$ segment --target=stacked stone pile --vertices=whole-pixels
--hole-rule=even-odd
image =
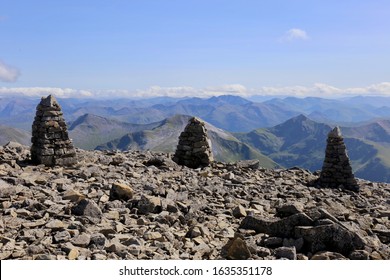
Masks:
[[[390,184],[359,180],[360,192],[352,192],[337,188],[319,188],[308,183],[318,179],[317,175],[298,168],[272,170],[261,168],[252,168],[253,163],[213,163],[202,169],[180,167],[170,161],[166,154],[160,153],[131,151],[121,152],[110,152],[78,150],[78,167],[48,168],[44,166],[20,164],[19,160],[28,160],[29,147],[11,144],[0,148],[0,154],[5,159],[18,158],[16,162],[5,160],[0,163],[0,259],[77,259],[81,260],[152,259],[324,259],[390,259]]]
[[[75,150],[71,141],[69,138],[67,128],[61,108],[54,96],[50,95],[47,97],[42,99],[38,106],[35,118],[32,127],[32,137],[31,158],[33,162],[49,166],[53,166],[57,165],[62,166],[69,166],[75,164],[77,160]]]
[[[204,122],[193,116],[189,121],[183,132],[181,133],[176,151],[173,160],[180,165],[184,165],[188,167],[195,168],[208,166],[213,160],[213,158],[211,146],[211,142],[207,135],[207,130]]]
[[[323,166],[319,180],[319,183],[324,186],[335,188],[340,187],[355,191],[358,191],[359,189],[358,185],[353,173],[347,153],[345,144],[342,136],[339,127],[335,127],[328,135],[327,144]]]

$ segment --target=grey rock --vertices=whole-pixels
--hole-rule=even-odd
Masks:
[[[345,255],[349,255],[353,250],[363,249],[365,245],[365,241],[357,234],[337,224],[328,224],[330,225],[325,225],[313,227],[307,226],[299,226],[295,228],[295,238],[303,238],[305,242],[309,244],[312,253],[326,250],[327,248],[331,248],[335,251]]]
[[[169,170],[171,167],[171,169],[175,169],[177,168],[177,164],[171,159],[166,157],[159,156],[155,156],[150,159],[144,162],[144,165],[149,166],[154,166],[159,168]]]
[[[247,214],[245,208],[241,205],[239,205],[233,209],[233,216],[237,218],[239,218],[247,216]]]
[[[242,237],[238,236],[237,236],[232,239],[230,239],[226,245],[222,248],[222,256],[226,258],[226,259],[237,260],[245,260],[250,258],[251,254],[245,241]]]
[[[4,260],[10,257],[12,254],[15,247],[15,240],[10,238],[0,236],[0,256],[0,260]]]
[[[303,238],[297,238],[299,239],[291,238],[284,238],[283,241],[283,246],[286,247],[295,247],[297,252],[301,251],[302,247],[303,249],[304,242]]]
[[[267,220],[262,218],[258,218],[251,216],[245,217],[240,226],[240,228],[247,229],[252,229],[259,233],[266,233],[274,236],[283,237],[289,237],[293,235],[296,226],[307,226],[313,223],[312,219],[303,213],[298,213],[279,220]]]
[[[57,257],[55,255],[47,254],[41,254],[37,255],[34,259],[35,260],[57,260]]]
[[[93,248],[99,249],[103,249],[107,246],[106,245],[108,242],[107,238],[101,233],[93,233],[90,238],[90,241],[89,246]]]
[[[86,198],[85,195],[84,195],[77,191],[73,189],[69,189],[63,193],[63,199],[66,200],[70,200],[72,202],[79,202],[81,200]]]
[[[164,239],[161,233],[159,232],[151,231],[144,233],[144,239],[147,240],[158,240],[162,242],[164,241]]]
[[[91,240],[91,236],[90,235],[85,233],[82,233],[72,238],[70,241],[73,245],[85,248],[89,245]]]
[[[186,235],[186,237],[192,238],[196,238],[197,237],[202,236],[202,232],[200,228],[197,226],[192,226],[189,230]]]
[[[58,230],[63,229],[67,226],[61,221],[59,220],[53,220],[49,221],[46,225],[46,227],[53,230]]]
[[[310,183],[318,178],[319,174],[296,168],[275,170],[260,168],[254,169],[234,163],[215,162],[201,170],[176,166],[164,167],[155,161],[156,156],[164,163],[169,156],[162,153],[130,151],[118,152],[77,150],[78,167],[31,165],[23,163],[30,158],[28,146],[0,147],[0,234],[4,241],[0,245],[1,258],[12,259],[107,259],[111,260],[130,259],[262,259],[289,258],[280,247],[295,247],[297,259],[390,259],[390,248],[388,244],[390,201],[388,197],[390,184],[373,183],[359,179],[360,191],[356,193],[338,188],[320,188]],[[109,196],[112,184],[123,182],[134,190],[133,198],[110,200]],[[248,216],[236,218],[232,215],[236,205],[242,205]],[[223,174],[231,174],[232,180],[223,179]]]
[[[77,216],[85,216],[89,218],[93,221],[95,222],[99,222],[102,216],[102,212],[98,205],[93,201],[88,199],[82,199],[77,205],[72,208],[72,214],[76,215]]]
[[[26,250],[29,255],[37,255],[43,252],[44,252],[44,247],[41,245],[31,245],[27,247],[27,250]]]
[[[336,252],[322,251],[320,252],[318,252],[311,257],[310,259],[313,260],[345,260],[348,259],[341,254]]]
[[[294,247],[278,247],[280,248],[276,248],[274,253],[276,258],[283,258],[291,260],[295,260],[297,259],[296,248]]]
[[[242,161],[238,161],[236,164],[238,168],[251,169],[255,170],[259,168],[260,166],[260,161],[258,160],[240,160]]]
[[[370,255],[367,251],[363,250],[354,250],[356,251],[352,251],[348,257],[352,260],[369,260]]]
[[[162,203],[160,198],[159,197],[144,195],[143,194],[141,198],[138,202],[137,208],[141,214],[156,213],[160,213],[162,210]]]
[[[256,250],[256,254],[260,257],[265,258],[271,255],[271,250],[269,248],[261,247],[257,247]]]
[[[134,193],[133,189],[129,186],[125,184],[117,182],[114,182],[110,191],[110,200],[114,200],[118,199],[121,200],[125,200],[125,201],[130,199],[133,198]]]
[[[68,241],[71,237],[70,233],[68,231],[64,230],[62,231],[58,231],[53,237],[54,241],[57,243],[62,243]]]
[[[281,206],[276,209],[278,216],[283,217],[291,216],[292,215],[303,212],[303,208],[304,208],[302,204],[294,203],[289,203]]]
[[[96,253],[92,255],[92,260],[107,260],[107,256],[103,254],[99,253]]]
[[[281,247],[279,246],[283,245],[283,238],[279,237],[272,236],[265,239],[264,240],[264,246],[269,247],[267,248],[272,248]]]
[[[118,239],[113,239],[109,241],[109,242],[106,246],[105,250],[108,252],[110,252],[114,253],[120,257],[125,258],[127,253],[127,247],[121,243]]]

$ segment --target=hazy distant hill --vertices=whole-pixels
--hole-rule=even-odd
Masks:
[[[73,122],[78,118],[86,114],[90,114],[112,119],[122,122],[138,124],[147,124],[160,121],[178,114],[197,116],[215,126],[231,132],[248,132],[255,129],[274,126],[300,114],[304,114],[316,121],[331,124],[337,124],[347,126],[351,126],[376,119],[390,119],[390,97],[358,97],[339,99],[328,99],[311,97],[303,98],[290,97],[269,99],[263,102],[254,102],[241,97],[230,95],[223,95],[218,97],[204,98],[176,98],[164,97],[134,100],[122,98],[114,98],[110,100],[90,99],[58,99],[64,112],[64,116],[67,122]],[[0,123],[26,130],[31,130],[31,124],[39,98],[9,97],[0,99]],[[257,100],[253,96],[251,100]]]
[[[236,134],[237,138],[244,142],[261,151],[281,165],[288,167],[297,166],[301,166],[308,169],[315,170],[321,168],[324,155],[324,151],[327,135],[331,128],[330,126],[314,122],[303,115],[299,115],[279,125],[266,129],[264,128],[255,130],[248,133]]]
[[[289,97],[285,98],[277,98],[263,102],[265,104],[270,105],[272,104],[286,110],[299,111],[299,112],[309,116],[314,120],[318,121],[335,122],[340,124],[345,123],[361,122],[377,118],[390,118],[390,107],[385,107],[384,104],[390,104],[390,97],[359,97],[340,99],[326,99],[314,97],[299,98],[293,97]]]
[[[89,114],[85,114],[74,121],[70,124],[69,131],[70,138],[72,138],[75,146],[84,149],[93,149],[97,146],[105,143],[114,139],[122,136],[128,132],[134,132],[142,130],[150,129],[156,126],[158,124],[150,124],[146,125],[132,124],[110,119],[95,115]]]
[[[153,108],[163,112],[167,117],[173,113],[197,116],[203,119],[209,123],[215,126],[231,132],[237,132],[248,131],[254,128],[263,127],[278,124],[300,113],[298,111],[286,110],[272,104],[270,105],[252,102],[240,97],[227,95],[225,96],[212,97],[207,99],[195,98],[180,101],[174,104],[168,105],[155,105]]]
[[[29,146],[30,144],[31,146],[31,135],[29,132],[18,129],[17,129],[3,125],[0,124],[0,145],[4,145],[11,141],[17,142],[21,144]]]
[[[327,134],[332,128],[325,124],[315,122],[304,116],[300,115],[281,124],[267,129],[259,129],[246,133],[239,133],[234,135],[240,140],[265,154],[279,164],[285,167],[299,166],[311,170],[316,170],[321,169],[324,157]],[[373,123],[361,127],[347,128],[343,127],[341,128],[352,164],[356,176],[366,179],[376,181],[390,181],[390,132],[388,125],[389,121],[381,121],[378,123]]]
[[[184,129],[188,122],[190,116],[181,115],[177,115],[162,121],[158,125],[153,128],[129,133],[119,138],[97,147],[98,150],[109,149],[127,150],[131,149],[142,150],[150,150],[174,153],[178,142],[178,138],[180,134]],[[277,164],[256,150],[241,142],[229,133],[206,123],[208,133],[212,143],[213,153],[216,160],[228,162],[246,159],[259,159],[262,166],[269,168],[277,167]]]
[[[373,142],[386,143],[390,143],[390,120],[378,120],[376,121],[362,126],[356,127],[344,127],[343,130],[345,134],[349,137],[356,138],[373,141]]]
[[[37,106],[40,100],[39,98],[9,97],[0,97],[0,124],[7,125],[7,126],[22,129],[27,131],[31,131],[32,123],[34,119],[36,106]]]

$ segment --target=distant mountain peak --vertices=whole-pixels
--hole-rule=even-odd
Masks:
[[[309,123],[312,124],[316,123],[316,122],[310,119],[305,115],[304,114],[300,114],[294,117],[289,119],[283,123],[279,125],[275,126],[297,126],[297,125],[301,126],[301,125]]]
[[[298,122],[309,121],[307,120],[311,121],[307,116],[303,114],[301,114],[297,115],[297,116],[290,119],[291,120],[295,122]]]
[[[73,130],[76,127],[81,124],[86,123],[96,122],[96,120],[106,121],[109,120],[105,118],[100,116],[95,115],[90,113],[85,113],[87,114],[82,115],[76,119],[76,120],[72,122],[70,128],[69,126],[69,130]]]
[[[208,99],[209,102],[222,102],[237,105],[244,105],[252,102],[246,99],[239,96],[231,95],[221,95],[219,96],[214,96]]]

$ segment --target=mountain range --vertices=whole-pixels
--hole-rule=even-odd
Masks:
[[[191,117],[184,115],[176,115],[160,122],[150,124],[148,128],[127,133],[121,137],[104,144],[96,147],[97,150],[116,149],[124,151],[127,150],[149,150],[173,153],[175,151],[180,133],[183,131],[188,122]],[[264,167],[273,168],[279,166],[274,161],[264,155],[259,151],[240,141],[230,133],[206,123],[209,137],[212,143],[213,150],[213,154],[216,160],[227,162],[251,159],[259,159]]]
[[[175,99],[171,98],[160,98],[145,100],[115,100],[111,101],[67,99],[60,100],[68,126],[70,135],[76,147],[87,149],[114,149],[123,150],[132,149],[174,152],[179,134],[184,128],[190,116],[196,116],[205,120],[213,146],[213,152],[216,160],[228,162],[244,159],[259,159],[262,166],[269,168],[298,166],[314,171],[321,168],[324,155],[327,133],[336,125],[340,125],[356,177],[375,181],[390,182],[390,110],[388,106],[390,98],[380,97],[358,97],[335,100],[316,98],[273,98],[259,103],[235,96],[220,96],[206,99],[196,98]],[[25,144],[30,144],[30,134],[26,128],[27,122],[30,128],[35,113],[36,99],[2,98],[0,104],[0,145],[12,140]]]
[[[303,115],[299,115],[279,125],[269,128],[263,128],[255,130],[248,133],[238,133],[234,134],[238,139],[247,144],[260,150],[265,155],[284,167],[300,166],[308,169],[312,171],[321,169],[324,157],[327,135],[332,127],[326,124],[316,122]],[[381,120],[366,125],[353,127],[341,127],[341,129],[355,175],[358,177],[373,181],[390,181],[390,120]]]
[[[219,128],[232,132],[248,132],[259,128],[270,127],[280,124],[293,117],[303,114],[315,121],[335,125],[354,126],[372,122],[378,119],[390,119],[390,97],[368,97],[362,96],[340,99],[327,99],[314,97],[298,98],[294,97],[274,98],[259,102],[250,100],[258,100],[258,98],[253,97],[249,100],[238,96],[225,95],[211,98],[175,98],[165,97],[133,100],[127,99],[102,100],[96,99],[58,99],[62,107],[65,118],[68,122],[73,122],[78,118],[86,114],[96,115],[121,122],[136,124],[148,124],[161,121],[177,114],[196,116]],[[35,107],[40,102],[38,98],[16,97],[0,97],[0,123],[13,127],[31,131],[31,121],[35,113]]]

